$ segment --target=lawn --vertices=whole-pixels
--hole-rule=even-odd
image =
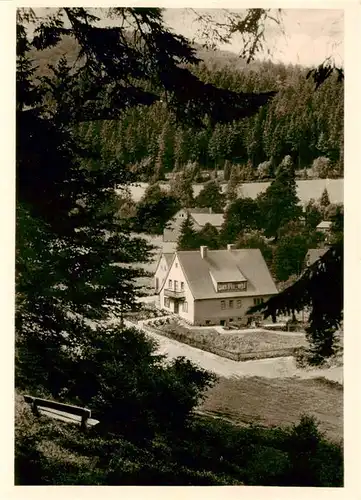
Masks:
[[[307,345],[307,343],[304,336],[292,334],[280,334],[270,331],[250,330],[244,333],[220,333],[216,330],[211,328],[203,329],[191,329],[179,324],[175,320],[168,323],[160,324],[154,324],[160,333],[177,340],[202,349],[227,357],[238,360],[247,359],[259,359],[263,357],[272,357],[288,355],[292,355],[294,350]]]
[[[256,423],[267,426],[273,426],[293,424],[299,421],[300,415],[305,413],[315,416],[320,423],[320,429],[325,432],[328,438],[340,442],[343,438],[343,385],[320,378],[313,379],[279,378],[243,377],[238,379],[234,378],[230,379],[220,378],[218,383],[207,392],[206,398],[199,408],[203,412],[209,415],[225,418],[237,424],[245,424]]]

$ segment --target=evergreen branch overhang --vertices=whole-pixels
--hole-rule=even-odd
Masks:
[[[251,307],[247,312],[248,314],[263,313],[264,319],[270,316],[274,317],[281,314],[290,314],[295,311],[299,312],[308,306],[317,308],[318,315],[326,321],[338,326],[342,320],[343,302],[343,242],[339,242],[331,247],[322,257],[309,267],[305,271],[297,281],[282,292],[272,297],[264,303]]]

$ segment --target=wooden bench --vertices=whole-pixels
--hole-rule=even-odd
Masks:
[[[100,422],[91,418],[91,410],[72,405],[65,404],[57,402],[26,395],[25,394],[24,400],[31,405],[34,415],[38,416],[43,415],[70,423],[80,423],[81,430],[85,430],[90,426],[96,425]]]

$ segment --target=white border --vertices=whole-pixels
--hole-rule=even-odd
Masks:
[[[15,178],[14,174],[15,148],[14,134],[15,128],[14,110],[15,66],[15,10],[17,6],[45,7],[68,6],[113,6],[114,2],[65,1],[61,2],[24,1],[20,3],[0,0],[0,28],[2,65],[1,86],[1,128],[2,176],[0,184],[0,198],[2,219],[1,268],[0,278],[2,323],[1,327],[2,350],[1,432],[2,458],[0,462],[0,489],[2,498],[48,499],[50,495],[54,498],[95,498],[104,495],[108,497],[169,499],[174,498],[203,498],[210,500],[224,496],[228,499],[249,498],[285,499],[314,498],[318,500],[338,498],[361,498],[360,469],[360,431],[361,417],[360,406],[359,363],[361,324],[359,310],[361,305],[359,290],[361,274],[360,223],[360,171],[361,167],[360,148],[360,101],[361,81],[360,76],[361,28],[360,5],[357,0],[331,1],[274,1],[252,3],[238,0],[225,2],[215,1],[202,2],[198,1],[178,3],[159,1],[155,4],[162,7],[242,8],[252,7],[345,9],[345,96],[345,255],[345,371],[345,487],[340,489],[239,487],[191,487],[185,488],[171,487],[101,487],[102,491],[89,487],[13,487],[13,328],[14,306],[14,200]],[[128,6],[155,6],[153,1],[129,2]]]

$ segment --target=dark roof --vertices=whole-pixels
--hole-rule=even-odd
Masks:
[[[162,255],[164,256],[168,267],[169,267],[172,261],[174,253],[163,253]]]
[[[257,295],[272,295],[278,293],[276,287],[260,250],[256,249],[220,250],[211,250],[207,249],[207,256],[203,259],[199,251],[182,251],[176,252],[190,288],[194,299],[202,299],[252,296]],[[227,281],[238,279],[240,281],[247,279],[247,290],[243,291],[221,292],[216,292],[212,280],[211,273],[218,282]]]
[[[315,262],[326,253],[327,249],[328,248],[321,248],[319,249],[309,249],[306,256],[307,265],[311,265]]]

